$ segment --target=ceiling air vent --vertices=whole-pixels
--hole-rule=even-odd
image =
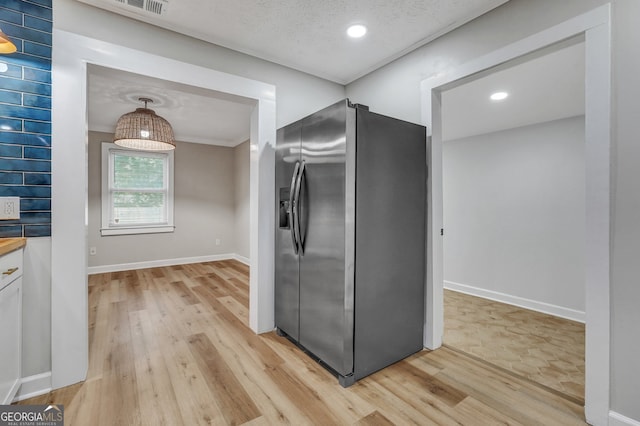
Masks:
[[[167,12],[168,0],[113,0],[117,3],[121,5],[125,5],[135,9],[157,15],[163,15]]]
[[[160,15],[162,14],[163,8],[165,5],[165,3],[160,1],[152,0],[146,0],[145,5],[145,9],[150,12],[153,13]]]

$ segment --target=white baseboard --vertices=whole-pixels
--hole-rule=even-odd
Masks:
[[[15,401],[15,396],[20,388],[21,382],[19,378],[15,378],[14,380],[13,378],[13,383],[9,390],[5,395],[1,395],[4,399],[0,401],[0,405],[6,405],[10,404],[14,399]],[[12,401],[12,397],[13,395],[13,399]]]
[[[609,411],[609,421],[608,426],[640,426],[640,421],[635,420],[613,411]]]
[[[161,267],[197,263],[234,259],[244,263],[249,264],[249,259],[243,257],[236,254],[221,254],[217,255],[213,255],[159,260],[140,262],[107,265],[88,267],[87,270],[89,275],[101,273],[114,272]]]
[[[250,266],[250,259],[246,257],[236,254],[234,254],[233,257],[236,260],[246,265]]]
[[[45,394],[51,391],[52,387],[51,380],[51,372],[46,372],[40,374],[29,376],[22,379],[21,385],[14,399],[14,402],[20,401]]]
[[[583,323],[585,322],[585,312],[537,301],[471,286],[448,281],[444,281],[444,288],[455,291],[516,306],[531,310],[564,318]]]

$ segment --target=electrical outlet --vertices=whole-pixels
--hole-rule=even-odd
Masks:
[[[5,220],[20,219],[20,197],[0,197],[0,220]]]
[[[216,246],[219,246],[221,243],[221,239],[216,239],[215,242]]]

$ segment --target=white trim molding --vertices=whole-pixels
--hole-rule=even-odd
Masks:
[[[234,253],[233,258],[234,259],[246,265],[250,265],[250,259],[244,256],[239,255]]]
[[[585,311],[586,337],[585,360],[585,416],[588,423],[599,426],[608,424],[610,404],[610,228],[610,169],[612,129],[611,70],[612,63],[611,30],[611,4],[609,3],[494,51],[451,70],[421,81],[422,116],[428,132],[428,157],[431,174],[428,181],[427,253],[426,308],[424,346],[430,349],[437,349],[442,344],[443,320],[443,242],[440,231],[443,226],[441,92],[460,85],[472,78],[508,62],[559,44],[573,37],[585,37],[585,99],[586,230],[585,254],[586,268],[585,280],[586,296]]]
[[[494,291],[468,285],[453,282],[444,280],[444,288],[450,290],[511,305],[542,313],[551,315],[583,323],[585,322],[585,312],[547,303]]]
[[[148,261],[116,264],[88,267],[87,270],[89,275],[104,273],[143,269],[178,265],[227,260],[237,260],[245,264],[249,265],[248,258],[247,261],[240,260],[238,255],[234,254],[220,254],[216,255],[212,255],[191,257],[168,259],[164,259]]]
[[[14,399],[14,402],[20,401],[38,396],[43,395],[51,391],[51,371],[22,378],[21,385]]]
[[[640,426],[640,421],[632,419],[616,412],[610,410],[609,415],[609,421],[608,426]]]

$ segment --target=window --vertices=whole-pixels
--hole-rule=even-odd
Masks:
[[[148,152],[125,149],[112,143],[102,143],[102,235],[114,235],[169,232],[174,231],[173,212],[173,151],[163,152]]]

